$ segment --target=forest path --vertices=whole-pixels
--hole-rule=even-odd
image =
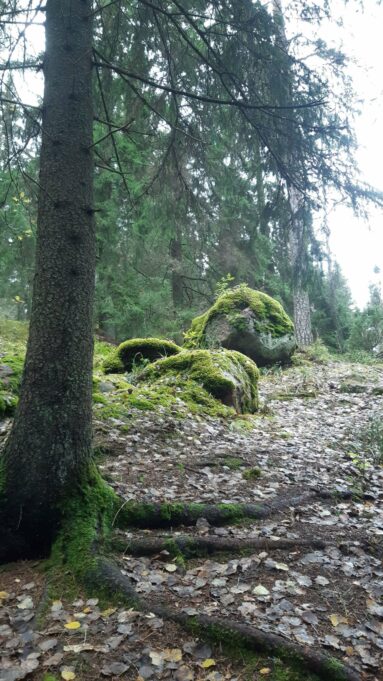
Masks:
[[[190,415],[182,419],[164,409],[162,413],[135,411],[128,420],[111,419],[94,424],[105,455],[99,463],[102,473],[125,499],[153,502],[249,503],[265,511],[265,517],[216,528],[201,517],[193,527],[116,532],[120,545],[119,565],[143,601],[189,617],[207,615],[229,625],[247,624],[270,635],[274,633],[306,650],[335,656],[355,670],[360,681],[383,681],[383,484],[382,449],[383,367],[330,362],[271,372],[260,379],[262,406],[259,415],[222,420]],[[237,660],[158,615],[149,616],[126,608],[111,607],[68,590],[68,584],[47,585],[39,563],[19,563],[0,572],[0,681],[16,681],[27,677],[31,681],[57,681],[62,678],[91,681],[97,678],[130,681],[174,679],[178,681],[244,681],[267,678],[271,681],[317,681],[318,677],[292,670],[271,654],[247,658],[239,651]],[[185,545],[184,558],[175,556],[166,542],[167,536]]]
[[[298,367],[266,375],[261,379],[262,413],[254,418],[239,418],[228,423],[198,418],[177,419],[165,414],[160,417],[146,414],[126,433],[110,432],[114,454],[101,467],[124,498],[158,502],[245,503],[266,505],[270,502],[292,498],[293,502],[269,518],[226,527],[213,527],[201,518],[196,527],[173,531],[172,537],[185,536],[215,540],[268,540],[261,550],[234,551],[230,556],[195,558],[181,568],[171,561],[164,567],[164,554],[145,557],[123,556],[121,568],[135,582],[138,593],[192,615],[198,612],[218,617],[223,621],[240,621],[283,636],[292,641],[334,654],[362,673],[364,679],[383,679],[383,568],[383,468],[379,448],[383,443],[382,413],[383,367],[330,362],[325,364]],[[158,539],[169,532],[146,530],[124,534],[127,544],[133,538]],[[314,495],[300,506],[295,505],[294,498],[307,492]],[[315,550],[306,544],[314,539],[323,541],[323,548]],[[314,489],[332,493],[330,498],[315,496]],[[280,540],[291,540],[284,549],[278,547]]]

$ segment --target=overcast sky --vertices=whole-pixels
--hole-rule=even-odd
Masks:
[[[339,38],[343,38],[345,52],[354,58],[358,64],[351,67],[356,93],[364,102],[361,107],[362,112],[356,123],[356,132],[359,145],[357,156],[363,180],[383,191],[383,175],[382,170],[383,148],[383,81],[382,77],[383,45],[382,39],[383,27],[383,5],[378,6],[374,0],[366,0],[365,4],[367,8],[365,12],[355,9],[356,3],[350,3],[343,12],[344,26],[343,30],[339,30]],[[355,303],[362,307],[368,299],[368,283],[380,281],[381,277],[373,273],[374,266],[379,266],[383,274],[383,211],[379,209],[372,210],[368,222],[356,219],[350,210],[340,207],[328,216],[331,232],[331,248],[349,282]],[[337,37],[338,29],[333,29],[334,37]]]

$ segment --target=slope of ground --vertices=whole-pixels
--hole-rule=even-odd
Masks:
[[[270,373],[261,379],[262,412],[257,416],[222,419],[185,414],[159,407],[156,412],[133,409],[129,416],[102,418],[103,405],[96,406],[95,427],[102,473],[124,499],[157,502],[246,503],[260,507],[260,518],[218,528],[202,517],[195,526],[165,530],[151,528],[118,533],[121,572],[132,579],[138,593],[155,604],[163,604],[190,617],[203,613],[224,622],[245,623],[314,651],[323,650],[347,663],[364,681],[383,680],[383,500],[382,433],[383,367],[328,361]],[[155,616],[149,617],[121,608],[113,609],[82,597],[55,592],[45,591],[40,567],[28,565],[0,573],[0,637],[1,681],[13,681],[32,672],[32,680],[42,679],[44,669],[59,677],[84,681],[100,675],[114,679],[205,679],[209,681],[270,678],[281,680],[306,679],[271,657],[233,662],[218,649]],[[171,535],[190,550],[176,557],[166,539]]]

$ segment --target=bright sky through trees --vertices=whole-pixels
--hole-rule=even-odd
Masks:
[[[369,2],[365,11],[352,9],[349,4],[343,14],[344,28],[340,33],[343,37],[345,52],[358,62],[359,66],[354,64],[351,69],[355,90],[361,101],[360,109],[361,113],[356,122],[356,129],[359,146],[357,156],[363,180],[380,189],[383,188],[382,168],[383,146],[383,87],[381,73],[382,55],[383,7]],[[352,211],[340,206],[328,217],[331,230],[331,247],[350,285],[355,303],[362,308],[368,298],[368,286],[370,282],[376,283],[381,280],[381,274],[374,275],[374,267],[378,266],[383,274],[383,215],[380,209],[371,209],[369,221],[364,222],[353,216]],[[339,34],[337,29],[333,35]]]
[[[355,125],[359,146],[356,156],[360,167],[362,180],[379,189],[383,189],[381,162],[383,155],[383,87],[381,79],[382,46],[381,37],[383,26],[383,5],[375,4],[369,0],[364,11],[357,7],[357,3],[350,3],[345,7],[342,0],[336,0],[343,23],[343,28],[335,24],[322,25],[318,32],[320,36],[337,48],[341,47],[350,60],[348,67],[352,77],[361,114],[356,118]],[[377,283],[380,279],[380,274],[374,274],[374,268],[379,267],[383,274],[383,216],[381,210],[371,208],[368,221],[355,217],[351,210],[340,205],[328,214],[328,223],[331,230],[330,246],[349,283],[355,303],[360,307],[364,306],[368,298],[368,287],[371,282]],[[29,72],[22,85],[22,97],[24,101],[33,102],[37,91],[42,91],[42,76]],[[28,38],[37,53],[43,51],[44,31],[42,26],[33,26],[28,28]],[[294,27],[295,32],[299,29]]]

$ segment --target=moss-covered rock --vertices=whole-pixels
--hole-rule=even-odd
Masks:
[[[103,365],[105,373],[113,373],[130,372],[135,365],[142,364],[146,361],[152,362],[161,358],[172,356],[180,352],[181,348],[171,341],[155,338],[134,338],[126,341],[120,344],[116,350],[105,361]]]
[[[283,362],[288,360],[295,348],[294,331],[293,324],[281,305],[275,300],[266,294],[251,289],[245,285],[241,285],[224,292],[216,301],[213,306],[202,315],[193,320],[190,330],[186,333],[184,347],[189,348],[207,348],[222,347],[241,352],[249,357],[261,366],[277,362]]]
[[[255,412],[258,406],[258,398],[257,385],[259,374],[257,367],[249,358],[236,351],[221,350],[197,350],[191,351],[185,350],[174,356],[159,360],[149,366],[142,372],[140,380],[146,381],[150,380],[155,381],[160,378],[166,376],[170,378],[175,375],[181,377],[182,381],[193,381],[199,384],[209,393],[224,404],[235,408],[238,413]]]

